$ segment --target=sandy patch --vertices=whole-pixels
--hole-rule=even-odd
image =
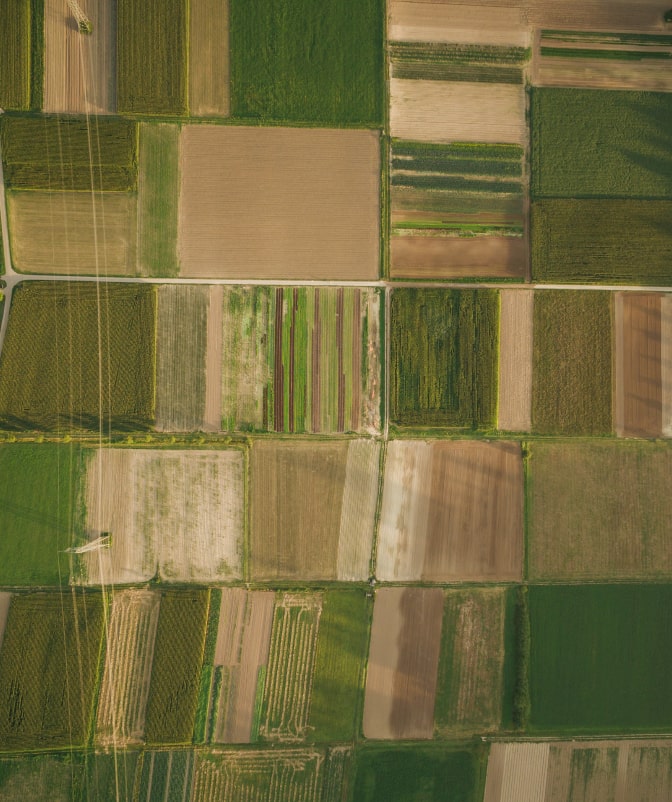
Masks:
[[[203,430],[207,432],[215,432],[221,430],[222,402],[222,325],[223,290],[222,285],[214,285],[209,288],[209,296],[207,318],[206,345],[205,407],[203,419]]]
[[[375,279],[378,275],[379,227],[379,136],[373,131],[192,126],[182,128],[180,147],[181,176],[178,250],[183,277],[235,277],[317,279]]]
[[[392,78],[390,82],[390,124],[392,136],[403,139],[436,142],[463,141],[524,144],[527,137],[525,121],[525,90],[523,86],[472,82],[448,82],[428,80],[409,80]]]
[[[189,9],[189,104],[190,114],[196,116],[228,116],[230,103],[229,90],[229,15],[228,0],[190,0]]]
[[[529,433],[531,426],[532,370],[533,344],[533,304],[534,292],[530,290],[501,290],[500,294],[499,379],[498,429]]]
[[[12,595],[10,592],[4,592],[0,592],[0,647],[1,649],[4,632],[7,621]]]
[[[84,114],[97,114],[113,112],[116,107],[116,0],[79,0],[79,5],[93,25],[92,33],[86,36],[79,33],[73,16],[65,0],[46,0],[45,6],[44,53],[44,112],[68,112]]]
[[[392,278],[430,278],[471,277],[515,278],[524,276],[526,261],[526,244],[523,237],[502,237],[488,236],[466,237],[416,236],[405,235],[391,237],[391,255],[390,274]]]
[[[661,375],[662,417],[662,434],[667,437],[672,437],[672,294],[666,294],[661,297]]]

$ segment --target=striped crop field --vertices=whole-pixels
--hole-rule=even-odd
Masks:
[[[191,792],[195,759],[194,751],[190,749],[170,750],[163,750],[157,751],[145,751],[141,755],[135,778],[135,784],[136,794],[131,793],[125,802],[131,802],[137,798],[146,802],[180,802],[191,799]],[[112,795],[116,792],[113,786]],[[135,788],[132,781],[131,789]]]
[[[401,79],[416,79],[446,81],[474,81],[478,82],[522,84],[524,67],[529,58],[529,50],[518,46],[470,45],[439,42],[393,41],[388,44],[393,77]]]

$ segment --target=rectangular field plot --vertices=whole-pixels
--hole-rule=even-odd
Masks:
[[[612,298],[609,292],[549,290],[534,294],[533,334],[532,431],[543,434],[603,434],[612,432]]]
[[[500,291],[499,372],[498,429],[519,432],[530,431],[531,425],[533,346],[534,291],[521,289]]]
[[[388,444],[377,551],[376,577],[386,581],[495,581],[520,579],[522,574],[523,532],[523,468],[519,444],[510,443],[481,443],[470,441],[439,441],[395,440]]]
[[[75,429],[129,429],[146,428],[154,416],[154,386],[155,290],[150,286],[108,283],[99,287],[93,282],[25,282],[18,286],[13,294],[7,333],[0,361],[0,420],[3,426],[16,429],[58,429],[67,431]]]
[[[28,109],[31,103],[33,93],[31,85],[39,80],[38,76],[31,74],[32,66],[32,42],[33,24],[32,4],[21,0],[10,0],[5,5],[5,22],[0,29],[0,106],[5,109]]]
[[[7,750],[84,746],[90,730],[103,623],[103,600],[101,594],[64,591],[60,593],[15,594],[12,598],[0,654],[0,749]]]
[[[374,290],[354,288],[314,288],[224,287],[220,345],[222,426],[225,430],[264,430],[294,432],[340,432],[359,431],[373,434],[380,431],[381,380],[380,347],[380,294]],[[216,374],[215,359],[208,342],[209,371]]]
[[[462,44],[431,41],[392,41],[388,44],[393,78],[400,79],[413,79],[441,81],[459,81],[510,84],[523,84],[523,68],[529,56],[528,49],[521,47],[501,47],[493,45]]]
[[[86,507],[85,536],[74,559],[73,574],[77,581],[87,584],[127,583],[148,581],[158,574],[163,581],[216,582],[242,578],[243,542],[243,454],[240,450],[184,451],[142,449],[102,449],[95,452],[89,462],[85,485]],[[109,540],[101,549],[85,547],[100,538]]]
[[[114,750],[108,753],[102,752],[88,753],[85,758],[86,766],[85,787],[90,798],[105,799],[114,799],[120,802],[133,802],[137,768],[141,758],[142,753],[136,750]],[[150,802],[154,802],[154,798],[150,798]]]
[[[139,799],[148,802],[181,802],[192,798],[193,776],[196,757],[193,750],[184,749],[178,750],[144,751],[141,755],[139,767],[136,771],[136,787],[140,791],[135,796],[131,796],[128,801]]]
[[[669,533],[672,526],[672,513],[667,502],[672,490],[672,449],[663,443],[597,441],[589,443],[533,443],[528,472],[528,572],[531,579],[562,580],[662,578],[672,576],[672,555],[669,548]]]
[[[331,442],[256,441],[253,445],[251,455],[251,476],[250,573],[253,580],[295,579],[306,580],[317,579],[364,580],[369,576],[375,512],[378,492],[378,468],[380,444],[371,440],[343,440]]]
[[[83,768],[83,761],[80,755],[70,752],[66,754],[21,755],[0,759],[0,796],[4,802],[24,802],[29,799],[33,802],[71,802],[76,796],[82,782]]]
[[[180,136],[180,184],[178,252],[182,276],[207,278],[324,279],[377,279],[379,270],[379,175],[380,171],[379,136],[373,131],[233,127],[197,125],[183,127]]]
[[[529,591],[531,647],[529,669],[531,708],[530,729],[547,732],[636,732],[669,731],[672,714],[672,680],[668,668],[672,653],[672,587],[667,585],[586,585],[582,586],[532,586]]]
[[[189,7],[189,108],[191,116],[229,116],[230,103],[229,0],[190,0]]]

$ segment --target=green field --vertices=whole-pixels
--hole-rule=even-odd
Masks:
[[[230,0],[231,115],[248,119],[267,119],[328,124],[337,126],[378,125],[383,123],[385,106],[383,45],[385,13],[383,0],[343,0],[331,3],[319,3],[314,0]]]
[[[0,585],[9,586],[31,585],[56,586],[67,583],[69,570],[67,556],[62,552],[73,544],[73,533],[81,528],[80,510],[77,504],[78,483],[84,469],[84,452],[76,445],[42,444],[7,444],[0,446],[0,472],[5,478],[0,505]]]
[[[482,798],[485,769],[485,759],[474,750],[457,750],[415,747],[385,748],[363,748],[358,754],[353,798],[359,802],[476,802]]]
[[[188,0],[117,0],[117,109],[123,114],[180,115],[187,112],[187,88]]]
[[[0,424],[7,428],[57,430],[112,428],[123,430],[145,428],[151,423],[154,413],[154,386],[156,290],[152,286],[108,283],[98,286],[92,282],[24,282],[14,291],[6,337],[0,363]]]
[[[672,656],[672,585],[586,585],[582,586],[531,586],[529,593],[531,629],[530,682],[532,712],[529,729],[553,732],[591,732],[618,733],[662,730],[669,732],[672,716],[672,675],[669,669]]]
[[[189,744],[192,740],[198,699],[199,683],[204,651],[209,602],[209,590],[172,590],[162,592],[160,612],[154,651],[152,674],[147,707],[145,734],[148,744]]]
[[[669,285],[672,280],[672,229],[669,224],[672,214],[672,201],[554,199],[532,203],[530,225],[532,279],[539,282],[560,283],[601,283],[655,285]]]
[[[0,653],[0,750],[70,747],[84,745],[88,739],[92,723],[93,698],[100,656],[103,621],[103,596],[98,593],[85,593],[73,590],[55,593],[37,593],[13,596]]]
[[[534,299],[534,322],[532,413],[532,431],[543,434],[606,434],[612,431],[612,417],[611,294],[607,292],[589,291],[548,290],[536,292]]]
[[[66,754],[22,755],[0,759],[0,798],[5,802],[69,802],[80,799],[83,776],[81,755],[70,752]]]
[[[172,750],[168,751],[145,751],[142,756],[140,776],[138,778],[138,787],[132,800],[140,799],[144,802],[180,802],[185,799],[191,799],[190,794],[194,761],[194,753],[190,750]]]
[[[3,23],[0,27],[0,107],[7,109],[15,109],[24,110],[29,108],[31,99],[31,73],[32,5],[31,0],[6,0],[3,4]]]
[[[561,198],[566,197],[644,198],[653,199],[672,198],[672,96],[668,93],[546,88],[534,88],[531,97],[532,173],[532,192],[535,197]]]
[[[98,191],[125,191],[135,189],[137,172],[137,128],[134,122],[115,118],[99,117],[84,118],[48,116],[43,117],[4,115],[0,123],[0,133],[6,186],[15,189],[36,189]]]
[[[140,755],[139,751],[121,750],[116,749],[112,754],[95,753],[86,755],[85,789],[82,800],[115,800],[115,802],[134,802],[134,786],[137,766]]]
[[[362,681],[362,670],[368,644],[369,612],[365,592],[359,589],[325,592],[320,620],[309,719],[309,728],[315,728],[310,739],[318,741],[351,741],[355,734],[356,719],[361,699]]]
[[[521,47],[503,47],[488,45],[472,45],[426,42],[415,42],[393,41],[388,44],[393,77],[399,79],[443,80],[448,81],[477,81],[501,83],[523,83],[523,67],[529,57],[529,50]]]
[[[497,362],[499,299],[497,291],[485,290],[472,291],[429,289],[397,289],[391,295],[391,325],[390,412],[391,420],[403,426],[447,426],[469,428],[487,428],[494,425],[497,405]]]

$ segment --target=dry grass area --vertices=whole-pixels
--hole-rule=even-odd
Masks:
[[[13,265],[17,271],[31,273],[115,276],[134,276],[136,272],[136,199],[134,195],[117,192],[100,192],[92,193],[63,191],[16,191],[7,193],[9,225]]]
[[[309,580],[326,579],[365,580],[368,576],[378,484],[379,444],[373,441],[349,440],[322,442],[268,440],[255,442],[251,454],[251,529],[250,533],[251,575],[254,580],[293,579]]]
[[[469,441],[434,441],[394,440],[388,444],[377,554],[376,577],[389,581],[491,581],[518,580],[522,577],[523,527],[523,469],[519,443],[484,443]]]
[[[0,647],[1,649],[4,632],[7,621],[12,594],[9,592],[4,591],[0,593]]]
[[[194,125],[183,127],[180,142],[181,183],[180,187],[178,249],[182,273],[184,277],[315,279],[376,279],[379,266],[379,136],[374,131],[231,127]]]
[[[228,0],[190,0],[189,41],[189,104],[190,114],[194,116],[228,116],[230,108],[229,13]]]
[[[672,294],[665,294],[661,300],[661,360],[662,434],[667,437],[672,437]]]
[[[605,59],[573,58],[544,56],[535,60],[534,73],[534,86],[557,87],[566,87],[667,92],[672,91],[672,73],[668,68],[669,61],[634,61],[628,60],[618,61]]]
[[[527,137],[525,119],[525,88],[519,85],[469,82],[451,82],[428,80],[409,80],[392,78],[390,82],[390,126],[392,136],[407,140],[447,143],[451,141],[524,144]]]
[[[526,241],[521,237],[478,236],[474,237],[444,236],[415,236],[405,235],[391,237],[391,253],[390,274],[392,278],[416,278],[420,279],[485,277],[500,278],[520,278],[525,275],[527,256]]]
[[[519,432],[528,432],[531,428],[532,372],[533,354],[533,307],[534,291],[530,290],[500,290],[499,383],[498,429]]]
[[[443,592],[439,589],[391,587],[377,590],[375,599],[366,684],[363,718],[364,737],[381,739],[432,738],[434,725],[434,711],[443,609]]]
[[[114,112],[116,108],[116,0],[80,0],[79,5],[93,26],[91,35],[83,35],[79,33],[76,22],[65,0],[45,0],[44,57],[44,112],[66,112],[82,114],[98,114]]]

